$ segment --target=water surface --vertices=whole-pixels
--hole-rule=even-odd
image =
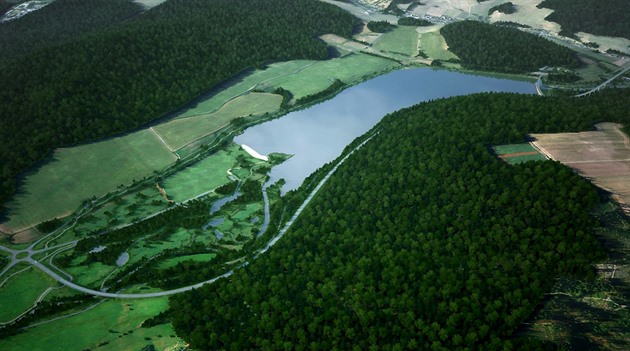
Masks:
[[[284,177],[286,184],[282,187],[283,192],[297,188],[306,177],[324,164],[333,160],[340,155],[344,147],[357,137],[363,134],[381,120],[384,115],[417,103],[435,99],[481,92],[509,92],[531,94],[535,93],[534,83],[503,79],[425,68],[396,71],[365,82],[347,89],[332,99],[304,110],[290,113],[283,117],[249,128],[241,135],[235,138],[235,142],[248,145],[261,154],[267,154],[274,152],[293,154],[293,157],[272,169],[268,185]]]

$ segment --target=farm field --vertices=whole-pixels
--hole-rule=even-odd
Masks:
[[[225,126],[234,119],[250,115],[259,115],[277,111],[280,107],[282,97],[276,94],[258,93],[249,93],[229,101],[215,112],[193,116],[185,118],[178,118],[156,126],[153,128],[173,150],[177,150],[194,141],[208,134],[215,132]]]
[[[613,123],[601,123],[596,125],[597,131],[574,133],[544,134],[531,134],[536,140],[534,145],[552,159],[560,162],[574,169],[580,174],[592,180],[597,185],[618,195],[620,199],[626,206],[630,205],[630,143],[628,137],[620,130],[621,125]]]
[[[175,155],[169,151],[151,130],[142,130],[137,132],[95,143],[55,150],[50,161],[25,175],[24,182],[14,199],[8,203],[9,219],[5,226],[14,232],[27,228],[45,220],[68,215],[77,209],[83,201],[95,195],[99,196],[115,189],[119,184],[129,184],[135,179],[140,179],[156,170],[164,168],[176,160]]]
[[[207,94],[207,98],[202,98],[197,102],[187,107],[187,109],[176,116],[175,119],[211,113],[216,111],[220,108],[227,102],[246,93],[252,89],[260,89],[266,86],[266,82],[281,77],[292,74],[318,62],[311,60],[294,60],[290,61],[273,63],[267,65],[265,69],[251,70],[243,73],[218,86]]]
[[[531,144],[527,143],[521,144],[515,144],[494,146],[493,148],[496,154],[502,159],[511,164],[515,164],[524,162],[529,161],[542,160],[546,160],[546,157],[537,151]]]
[[[92,309],[80,314],[34,327],[29,329],[28,333],[24,333],[0,340],[0,350],[56,350],[65,351],[72,347],[77,350],[91,349],[100,351],[115,350],[140,350],[147,345],[153,344],[157,350],[163,350],[183,343],[180,339],[174,336],[174,332],[170,324],[159,325],[151,328],[140,328],[142,322],[166,309],[168,302],[167,298],[154,298],[129,301],[121,300],[106,300]]]
[[[599,46],[598,50],[602,50],[605,51],[609,49],[613,49],[621,52],[630,53],[630,40],[625,38],[599,36],[583,32],[579,32],[575,34],[578,36],[582,42],[596,42]]]
[[[31,267],[19,273],[14,275],[11,278],[7,279],[9,275],[0,276],[0,283],[4,281],[4,283],[1,287],[0,292],[0,300],[2,303],[2,308],[0,308],[0,323],[8,322],[33,306],[38,298],[46,289],[54,284],[51,278],[44,274],[34,267]]]
[[[410,56],[416,56],[418,53],[418,33],[415,27],[409,26],[398,26],[392,30],[383,34],[378,37],[373,44],[373,47],[378,50],[387,52],[398,53]]]
[[[396,62],[382,58],[360,53],[353,53],[342,57],[318,62],[289,77],[288,76],[282,77],[273,81],[273,86],[277,87],[279,86],[291,92],[296,99],[321,91],[330,86],[335,79],[339,79],[345,83],[350,84],[358,82],[368,75],[372,75],[401,67]]]
[[[505,14],[497,11],[493,13],[490,19],[491,22],[502,21],[509,21],[530,26],[530,27],[543,29],[556,34],[561,30],[560,25],[554,22],[545,21],[545,18],[554,11],[546,8],[537,8],[536,6],[544,0],[512,0],[512,2],[515,6],[517,10],[514,14]],[[494,5],[496,5],[503,2],[499,2]]]
[[[434,30],[436,31],[431,31],[420,33],[420,50],[424,52],[430,58],[442,60],[457,59],[457,56],[449,51],[445,40],[438,30]]]

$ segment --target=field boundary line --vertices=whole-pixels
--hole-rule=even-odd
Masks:
[[[176,153],[162,137],[152,126],[149,128],[158,139],[166,146],[169,151],[176,155],[176,156],[179,160],[179,156]]]

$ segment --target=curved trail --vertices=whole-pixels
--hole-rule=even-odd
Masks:
[[[132,294],[126,293],[110,293],[103,291],[99,291],[87,288],[74,283],[64,278],[46,266],[32,258],[30,254],[24,259],[15,260],[12,262],[26,262],[38,268],[58,282],[72,289],[88,294],[102,297],[126,299],[145,298],[159,297],[172,295],[198,288],[206,284],[210,284],[220,279],[232,275],[234,271],[231,270],[221,275],[205,281],[192,285],[171,290],[157,292]],[[336,170],[342,164],[347,160],[349,156],[359,149],[376,135],[375,133],[357,146],[339,161],[324,177],[313,190],[286,224],[270,242],[251,259],[253,260],[270,249],[288,230],[303,210]],[[31,252],[34,253],[55,249],[71,243],[64,243],[50,248]],[[13,253],[17,253],[18,251],[9,249],[0,245],[0,249]],[[249,260],[238,266],[239,268],[247,265],[251,262]]]

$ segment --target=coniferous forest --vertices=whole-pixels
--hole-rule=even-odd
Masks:
[[[109,29],[131,20],[142,12],[142,8],[139,4],[126,0],[57,0],[43,8],[19,19],[0,24],[0,57],[5,59],[20,55],[26,54],[30,51],[64,43],[88,33]]]
[[[294,59],[324,59],[328,53],[326,45],[316,37],[327,32],[349,37],[355,24],[355,18],[335,6],[314,0],[171,0],[113,28],[79,36],[63,44],[33,50],[23,55],[0,60],[0,185],[0,205],[15,192],[17,175],[56,147],[85,142],[131,129],[165,114],[190,101],[213,86],[247,68],[262,66],[264,62]],[[28,15],[0,26],[19,26],[21,21],[30,21]]]
[[[441,31],[451,51],[459,57],[464,68],[513,73],[522,73],[535,71],[544,66],[554,66],[573,67],[577,65],[578,61],[575,53],[567,48],[532,34],[526,33],[514,28],[492,25],[475,21],[462,21],[446,25]]]
[[[630,0],[608,0],[604,2],[596,0],[545,0],[536,6],[540,8],[547,8],[555,10],[544,19],[561,24],[561,34],[570,36],[581,31],[604,36],[622,37],[630,39]]]
[[[592,275],[588,264],[604,254],[592,232],[597,223],[588,211],[601,200],[594,186],[568,168],[553,161],[534,161],[512,166],[491,155],[489,145],[522,142],[526,133],[590,130],[596,121],[614,121],[629,124],[630,93],[626,91],[607,91],[588,98],[556,98],[507,94],[478,94],[423,103],[386,116],[373,130],[374,137],[340,166],[278,244],[244,268],[216,283],[171,298],[170,316],[177,333],[197,349],[377,350],[538,349],[549,347],[535,340],[517,338],[512,334],[533,311],[558,275]]]

